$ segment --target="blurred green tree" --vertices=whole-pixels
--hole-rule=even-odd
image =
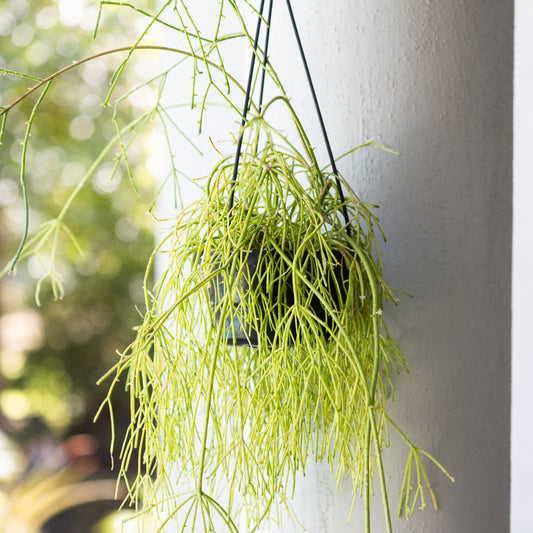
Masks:
[[[17,267],[17,276],[4,276],[0,281],[0,431],[20,447],[20,471],[38,462],[44,448],[39,443],[54,439],[57,443],[82,432],[96,435],[101,469],[94,476],[111,476],[109,454],[110,428],[107,420],[92,421],[106,391],[95,383],[116,361],[116,348],[129,345],[138,316],[134,305],[141,304],[144,269],[153,246],[152,216],[147,212],[153,192],[154,177],[147,167],[147,146],[130,146],[127,167],[121,155],[111,153],[96,171],[64,221],[77,242],[70,240],[68,232],[61,233],[63,255],[56,257],[53,273],[67,290],[61,305],[53,302],[54,296],[63,296],[55,283],[40,284],[39,307],[34,302],[32,278],[39,279],[50,265],[50,247]],[[42,222],[55,217],[105,146],[116,134],[114,124],[126,124],[147,105],[143,98],[124,99],[119,109],[103,105],[111,77],[118,64],[117,58],[104,58],[71,71],[55,81],[32,126],[32,141],[28,146],[26,177],[29,193],[29,233],[34,236]],[[0,66],[6,73],[0,79],[0,106],[7,106],[35,82],[35,77],[44,77],[93,51],[93,34],[98,14],[98,2],[74,0],[5,0],[0,11]],[[0,259],[4,267],[13,257],[21,239],[25,216],[23,193],[19,179],[22,142],[36,96],[11,109],[0,152]],[[109,10],[99,27],[99,47],[125,46],[137,37],[138,29],[128,18],[127,10]],[[128,398],[119,394],[113,400],[118,437],[124,432],[129,420]],[[131,87],[135,80],[135,69],[130,69],[120,82]],[[14,73],[32,73],[33,80]],[[129,173],[135,173],[135,186],[130,182]],[[7,472],[3,477],[7,480],[16,472]]]

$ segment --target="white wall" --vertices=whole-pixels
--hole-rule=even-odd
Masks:
[[[511,265],[513,0],[426,2],[418,0],[292,0],[335,152],[339,154],[371,137],[403,153],[400,158],[374,148],[343,161],[340,169],[363,199],[380,205],[380,218],[389,241],[382,249],[387,282],[412,294],[413,298],[403,297],[399,308],[387,310],[390,327],[406,353],[411,373],[396,378],[396,397],[391,414],[418,444],[435,454],[458,480],[453,485],[433,468],[428,468],[442,510],[420,512],[410,521],[395,521],[395,533],[502,533],[509,530],[510,325]],[[326,468],[316,468],[298,487],[295,505],[307,530],[313,533],[361,532],[360,506],[356,507],[353,523],[345,525],[350,499],[350,488],[344,485],[336,497]],[[322,146],[283,2],[278,0],[272,38],[272,57],[317,146]],[[393,437],[394,450],[386,455],[393,509],[395,509],[407,453],[399,439]],[[373,518],[375,533],[385,531],[379,510]]]
[[[533,322],[531,302],[533,298],[533,210],[531,203],[533,196],[533,151],[531,145],[533,138],[533,102],[531,96],[533,92],[533,2],[529,0],[516,0],[515,17],[515,117],[514,202],[513,302],[513,359],[512,434],[512,501],[511,524],[513,533],[533,533],[533,518],[531,512],[533,501],[533,420],[532,404],[533,348],[529,335]]]
[[[388,310],[390,321],[409,362],[411,373],[397,378],[393,415],[418,444],[434,453],[458,479],[454,485],[429,468],[442,509],[436,513],[429,509],[416,515],[410,522],[396,521],[395,532],[502,533],[509,530],[510,332],[511,264],[513,0],[438,2],[375,0],[294,0],[294,5],[336,154],[372,137],[404,154],[399,158],[374,149],[344,161],[342,170],[360,197],[380,205],[380,218],[389,241],[383,248],[385,276],[392,286],[411,292],[413,299],[403,297],[399,308]],[[296,505],[309,532],[335,533],[360,531],[358,520],[345,527],[349,494],[346,486],[335,499],[325,471],[318,469],[300,486]],[[273,54],[296,106],[305,116],[315,144],[322,145],[310,105],[285,12],[285,2],[278,2]],[[407,453],[399,439],[392,440],[400,448],[386,455],[394,510]],[[375,532],[384,531],[379,513],[374,518]]]

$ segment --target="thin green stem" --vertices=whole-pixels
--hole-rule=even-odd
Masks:
[[[173,0],[168,0],[160,9],[156,14],[152,16],[150,22],[143,30],[141,34],[130,48],[126,57],[118,67],[113,75],[110,88],[104,101],[104,105],[108,105],[112,95],[124,70],[126,65],[136,49],[147,34],[150,29],[156,22],[163,11],[171,4]]]
[[[133,47],[121,47],[103,51],[74,62],[58,70],[42,80],[2,109],[0,111],[0,116],[5,114],[27,97],[44,85],[65,73],[85,63],[101,57],[117,53],[130,52]],[[189,51],[170,47],[155,45],[140,45],[135,47],[135,50],[151,50],[171,52],[198,59],[203,59]],[[237,80],[228,73],[228,77],[240,91],[244,92],[244,90]],[[212,67],[222,71],[222,67],[208,60],[206,60]],[[238,37],[238,35],[230,37],[233,38]]]
[[[5,128],[7,120],[7,113],[6,113],[2,115],[2,117],[0,125],[0,146],[2,145],[3,141],[3,137],[5,132]]]
[[[22,145],[23,146],[22,151],[20,169],[20,180],[23,196],[25,215],[25,219],[23,235],[21,241],[9,268],[9,272],[13,271],[25,246],[29,230],[29,205],[27,188],[26,183],[26,161],[27,149],[31,133],[31,129],[34,121],[37,110],[44,98],[50,86],[50,81],[44,85],[43,90],[33,108],[28,121],[25,136]],[[5,126],[5,120],[3,120],[2,127],[2,134]],[[2,113],[6,112],[8,109],[4,109]]]
[[[9,74],[28,79],[31,79],[35,81],[42,81],[42,79],[38,77],[30,75],[16,71],[0,67],[0,72],[3,72],[5,76],[6,75]]]
[[[378,463],[378,474],[380,479],[381,491],[386,523],[388,533],[392,533],[392,526],[390,508],[388,497],[387,487],[382,457],[382,451],[380,443],[381,441],[375,418],[374,411],[371,411],[370,422],[372,426],[372,432],[374,441],[375,453],[376,459]]]

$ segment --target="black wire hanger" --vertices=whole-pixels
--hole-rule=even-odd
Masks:
[[[287,8],[310,90],[324,140],[330,163],[333,172],[342,207],[342,211],[345,221],[348,235],[350,235],[350,226],[345,197],[343,191],[339,172],[335,160],[318,101],[301,40],[290,0],[286,0]],[[248,80],[242,116],[242,127],[245,126],[251,98],[251,91],[259,40],[263,18],[265,0],[261,0],[259,10],[252,55],[249,71]],[[260,92],[258,110],[261,111],[264,93],[265,77],[268,60],[268,49],[272,16],[273,0],[269,0],[268,14],[266,21],[267,27],[263,52],[263,66],[260,87]],[[243,139],[243,131],[241,131],[238,141],[231,183],[231,191],[227,211],[231,212],[234,202],[234,196]]]

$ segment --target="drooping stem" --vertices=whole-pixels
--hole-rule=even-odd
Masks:
[[[9,272],[13,271],[23,250],[27,240],[29,228],[29,205],[25,174],[26,170],[26,161],[27,149],[32,127],[37,110],[44,98],[50,86],[50,80],[44,85],[44,89],[42,92],[33,108],[27,124],[25,136],[22,144],[23,144],[21,159],[20,176],[20,180],[23,196],[25,215],[25,219],[23,235],[21,241],[9,268]],[[7,112],[7,109],[3,109],[2,113]]]
[[[382,498],[387,528],[387,533],[392,533],[392,527],[390,509],[386,484],[382,455],[382,451],[380,443],[379,435],[374,414],[372,410],[370,421],[371,421],[373,437],[375,445],[375,449],[376,459],[378,463],[378,474],[380,479]]]
[[[68,71],[72,70],[85,63],[101,57],[117,53],[127,52],[131,51],[132,47],[121,47],[103,51],[74,62],[56,71],[33,86],[12,102],[0,110],[0,116],[5,114],[31,94],[54,79]],[[142,45],[135,47],[135,50],[156,50],[176,53],[204,61],[204,59],[190,51],[170,47],[155,45]],[[240,84],[235,78],[228,73],[228,77],[240,91],[245,92],[244,88]],[[223,68],[219,65],[205,58],[206,63],[220,71],[223,72]],[[240,33],[227,37],[234,38],[241,37]],[[0,67],[0,72],[6,71]]]

